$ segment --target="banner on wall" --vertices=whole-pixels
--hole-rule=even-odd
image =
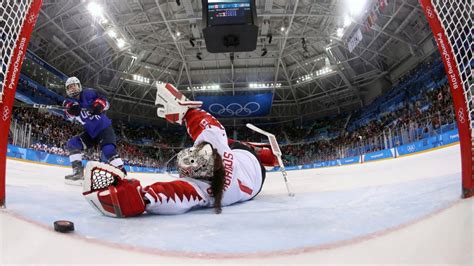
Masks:
[[[364,162],[369,161],[378,160],[382,159],[391,158],[395,157],[394,149],[385,149],[387,150],[383,150],[370,153],[364,155]]]
[[[32,52],[28,50],[27,51],[25,57],[31,60],[37,64],[44,68],[48,71],[55,75],[64,81],[66,81],[68,77],[63,73],[52,66],[37,56]]]
[[[15,94],[15,99],[16,99],[24,103],[29,104],[35,104],[35,102],[34,102],[29,98],[21,93],[21,92],[17,90],[17,92]]]
[[[65,156],[56,155],[54,154],[50,154],[46,152],[33,150],[19,147],[11,145],[8,145],[7,150],[7,157],[17,158],[20,159],[34,161],[44,163],[53,164],[57,165],[70,166],[69,158]]]
[[[319,168],[326,167],[328,166],[326,162],[317,162],[313,164],[314,169],[315,168]]]
[[[255,117],[268,115],[270,112],[272,101],[272,93],[264,93],[260,94],[245,95],[223,96],[197,96],[196,100],[204,102],[202,108],[214,116],[219,118],[234,117]]]
[[[449,131],[441,135],[442,141],[442,142],[444,145],[449,144],[460,141],[458,131],[456,130],[451,130],[453,131]]]
[[[60,100],[64,100],[65,98],[57,93],[52,91],[41,85],[37,82],[35,81],[23,74],[20,74],[19,83],[20,84],[24,84],[31,88],[33,88],[38,91],[53,98],[56,98]]]
[[[406,145],[402,145],[398,147],[397,148],[397,152],[399,156],[403,156],[404,155],[418,152],[432,148],[434,146],[427,141],[421,140]]]
[[[68,157],[52,154],[46,152],[33,150],[31,149],[16,147],[18,146],[8,145],[7,150],[7,157],[20,159],[39,162],[44,163],[65,166],[69,166],[71,165]],[[134,166],[129,166],[125,166],[126,170],[130,172],[153,173],[164,173],[164,168],[154,168]],[[83,160],[84,166],[88,161]]]
[[[356,157],[351,157],[343,158],[338,161],[340,161],[340,165],[345,165],[357,163],[361,163],[360,162],[361,157],[359,156],[354,156]]]
[[[456,129],[437,136],[434,136],[424,139],[405,145],[399,146],[395,149],[388,149],[370,153],[360,156],[349,157],[336,160],[322,162],[318,162],[304,165],[286,166],[286,170],[295,170],[317,168],[352,164],[367,161],[372,161],[395,157],[395,151],[400,156],[425,150],[457,142],[459,142],[459,135]],[[40,151],[17,147],[18,146],[8,145],[7,150],[7,157],[58,165],[70,166],[69,158],[65,156],[61,156]],[[153,173],[163,173],[165,172],[163,168],[154,168],[134,166],[125,165],[125,169],[130,172]],[[272,171],[279,171],[279,167],[275,167]],[[84,165],[87,161],[83,161]]]
[[[359,44],[363,37],[363,36],[360,29],[358,29],[350,39],[348,43],[348,49],[351,53],[353,51],[355,47]]]
[[[430,137],[408,144],[397,147],[397,152],[399,156],[401,156],[426,150],[438,147],[439,146],[447,145],[459,141],[459,135],[457,130],[452,130],[447,132],[440,135]]]

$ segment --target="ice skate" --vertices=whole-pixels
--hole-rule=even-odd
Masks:
[[[82,162],[78,161],[73,161],[75,162],[72,162],[73,173],[65,176],[65,183],[71,185],[75,185],[80,186],[83,184],[84,176],[84,167],[82,166]]]

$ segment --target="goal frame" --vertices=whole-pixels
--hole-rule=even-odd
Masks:
[[[7,151],[9,130],[12,114],[12,110],[18,81],[22,65],[33,29],[36,23],[40,9],[42,4],[42,0],[31,0],[24,17],[22,18],[20,30],[16,40],[14,40],[15,45],[10,55],[8,55],[10,59],[7,66],[3,82],[0,85],[4,87],[0,96],[0,208],[5,207],[6,189],[6,157]],[[2,19],[4,23],[7,23],[6,19],[3,15]],[[17,11],[13,8],[12,8],[13,12]]]
[[[470,114],[471,112],[469,104],[473,99],[468,99],[469,94],[467,92],[470,88],[465,88],[466,84],[463,81],[460,74],[461,72],[459,68],[460,64],[454,53],[452,45],[449,40],[447,31],[441,22],[440,14],[433,4],[432,0],[418,0],[421,6],[431,29],[443,62],[448,81],[450,86],[450,90],[453,100],[460,143],[461,157],[462,183],[462,197],[466,198],[474,196],[473,164],[472,123]]]

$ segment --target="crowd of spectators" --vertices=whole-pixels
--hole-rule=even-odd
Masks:
[[[30,145],[30,148],[34,150],[47,152],[48,153],[55,154],[63,156],[68,156],[69,154],[64,148],[51,145],[44,144],[44,143],[37,142]]]
[[[439,88],[425,92],[422,98],[414,103],[406,102],[396,111],[383,114],[377,119],[369,121],[366,125],[358,127],[352,131],[343,128],[339,128],[339,133],[336,137],[317,141],[286,145],[281,148],[284,154],[284,161],[289,164],[300,164],[332,160],[339,158],[353,156],[404,144],[421,139],[429,134],[439,134],[442,125],[452,125],[455,121],[452,99],[449,91],[449,87],[447,84]],[[334,123],[336,125],[341,125],[342,118],[341,121]]]
[[[81,126],[67,121],[57,114],[51,112],[25,107],[15,107],[13,110],[13,118],[22,124],[27,124],[31,125],[31,135],[34,142],[45,144],[49,147],[64,147],[69,138],[81,132]]]

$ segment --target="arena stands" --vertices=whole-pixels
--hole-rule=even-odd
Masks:
[[[285,164],[293,165],[332,160],[398,146],[456,128],[451,96],[440,58],[423,63],[408,73],[392,88],[374,100],[371,104],[352,114],[343,114],[314,121],[304,121],[304,125],[292,122],[286,124],[258,125],[270,132],[275,132],[282,146]],[[128,165],[137,166],[161,167],[182,148],[191,145],[191,141],[182,127],[157,128],[115,121],[115,130],[119,139],[118,147],[122,157]],[[65,120],[60,114],[23,107],[16,107],[14,111],[14,118],[18,124],[31,124],[31,148],[61,155],[66,155],[65,146],[67,139],[81,131],[80,127]],[[45,88],[23,74],[18,91],[36,103],[57,104],[63,100],[59,94],[43,92]],[[243,126],[227,128],[229,137],[245,141],[262,141],[262,137]],[[99,155],[96,151],[87,158],[100,159]]]

